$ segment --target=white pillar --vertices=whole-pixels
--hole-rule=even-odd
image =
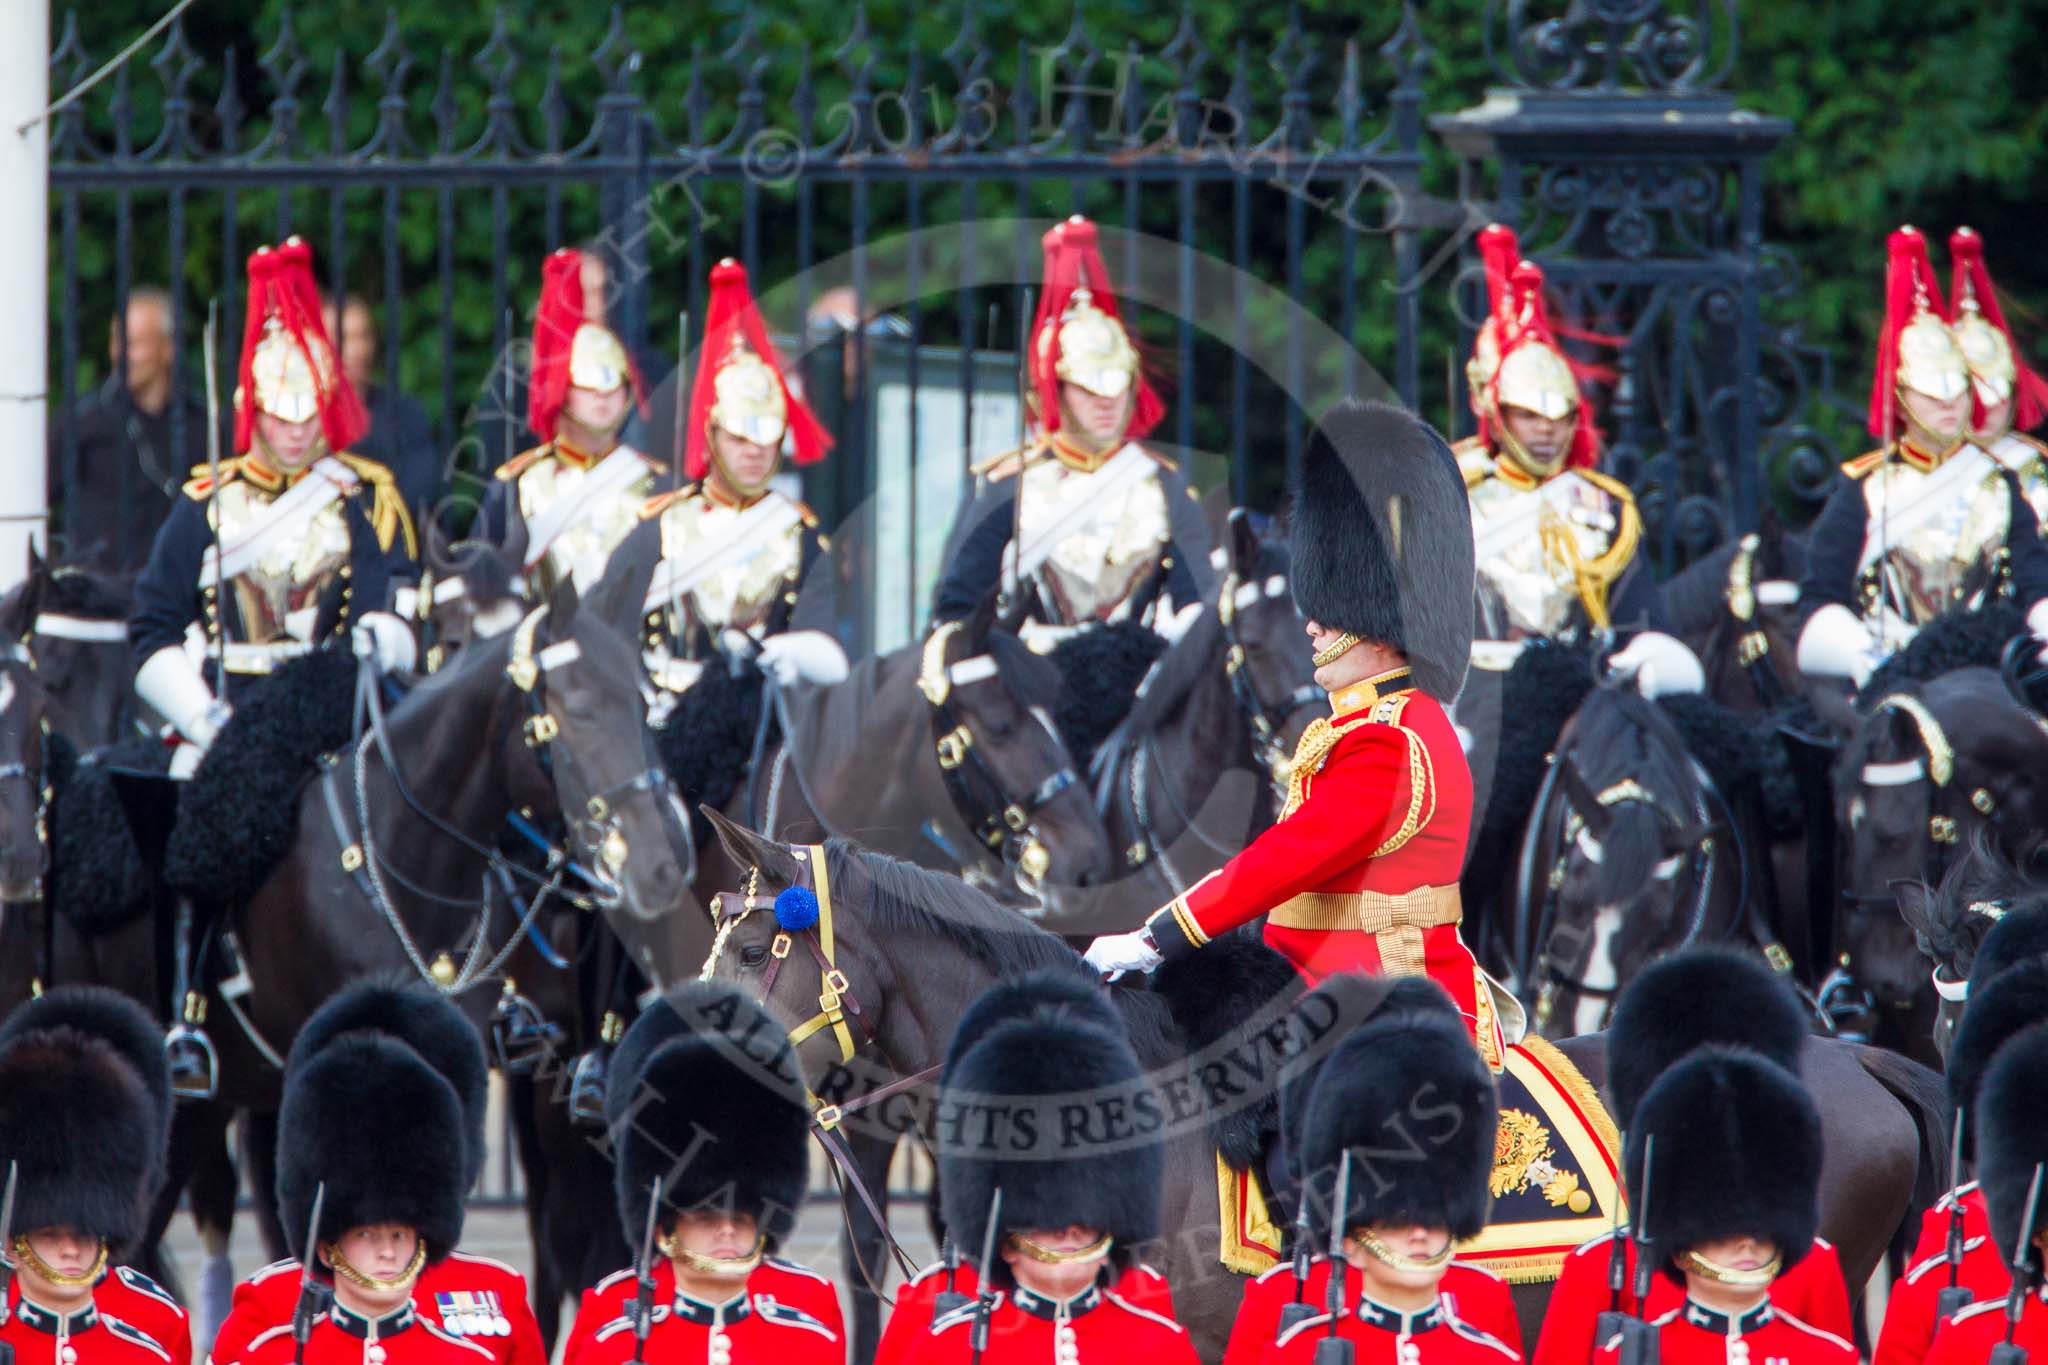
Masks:
[[[6,473],[0,480],[0,591],[25,578],[29,544],[42,544],[47,510],[46,487],[48,256],[48,127],[39,116],[48,104],[49,0],[5,0],[0,3],[0,317],[10,321],[0,328],[0,457]],[[25,133],[19,127],[33,118],[36,124]]]

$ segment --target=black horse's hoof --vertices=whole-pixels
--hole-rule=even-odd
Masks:
[[[569,1100],[571,1120],[586,1126],[601,1128],[605,1125],[605,1101],[609,1048],[600,1047],[585,1053],[577,1058],[571,1073]]]
[[[180,1100],[207,1101],[216,1097],[218,1086],[218,1060],[213,1044],[203,1029],[181,1023],[168,1031],[164,1043],[171,1093]]]

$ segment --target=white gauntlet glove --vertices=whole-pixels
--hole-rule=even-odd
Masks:
[[[1098,937],[1089,946],[1083,956],[1090,966],[1112,979],[1126,971],[1148,973],[1161,964],[1163,958],[1151,940],[1149,931],[1142,929],[1134,932]]]
[[[1879,643],[1858,617],[1846,607],[1830,603],[1815,611],[1801,631],[1796,651],[1798,668],[1807,675],[1847,678],[1859,689],[1881,661]]]
[[[761,643],[756,660],[758,666],[780,686],[786,687],[801,682],[817,685],[832,685],[845,680],[849,673],[849,666],[845,653],[836,640],[822,631],[803,630],[785,632],[771,636]]]
[[[134,688],[137,696],[162,716],[184,740],[201,752],[211,743],[231,712],[225,703],[216,701],[190,657],[181,646],[165,646],[150,656],[136,673]]]
[[[1670,695],[1704,692],[1705,686],[1703,667],[1691,649],[1675,637],[1657,631],[1646,631],[1639,634],[1625,648],[1608,657],[1608,666],[1611,672],[1632,676],[1640,695],[1650,699]]]
[[[381,672],[409,671],[414,668],[417,657],[417,646],[411,628],[400,618],[389,612],[367,612],[352,630],[353,644],[358,657],[370,657]]]

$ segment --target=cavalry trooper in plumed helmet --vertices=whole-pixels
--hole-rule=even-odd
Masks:
[[[12,1193],[11,1215],[0,1219],[0,1257],[12,1268],[0,1293],[0,1347],[10,1348],[18,1365],[186,1365],[191,1355],[190,1325],[182,1308],[154,1280],[113,1262],[140,1242],[150,1202],[163,1181],[172,1101],[158,1028],[133,1001],[97,988],[63,987],[27,1002],[0,1024],[0,1209]]]
[[[1609,1032],[1608,1099],[1612,1115],[1623,1131],[1634,1132],[1644,1098],[1667,1070],[1704,1046],[1739,1047],[1797,1077],[1808,1028],[1806,1011],[1789,986],[1758,957],[1728,948],[1692,948],[1668,955],[1637,974],[1618,998]],[[1669,1275],[1638,1276],[1639,1244],[1631,1226],[1623,1225],[1574,1249],[1564,1260],[1547,1308],[1532,1365],[1583,1365],[1597,1346],[1599,1316],[1612,1310],[1655,1320],[1683,1305],[1683,1286]],[[1800,1321],[1839,1337],[1853,1333],[1849,1295],[1835,1247],[1815,1234],[1806,1253],[1792,1260],[1768,1285],[1770,1301]],[[1661,1200],[1661,1188],[1648,1192],[1653,1205]],[[1643,1302],[1635,1298],[1639,1284],[1648,1291]]]
[[[1208,544],[1207,526],[1180,469],[1142,443],[1164,416],[1165,405],[1147,378],[1108,276],[1092,221],[1076,216],[1045,233],[1043,282],[1024,360],[1023,385],[1032,428],[1023,447],[978,467],[982,491],[963,514],[935,600],[936,621],[965,619],[998,584],[1014,599],[1028,637],[1040,643],[1073,641],[1054,655],[1073,686],[1091,689],[1102,700],[1074,743],[1093,744],[1122,715],[1146,669],[1166,643],[1155,634],[1099,635],[1093,628],[1122,622],[1172,634],[1205,592]]]
[[[1856,686],[1931,619],[1952,608],[1976,606],[1994,595],[2011,596],[2037,636],[2048,630],[2048,549],[2041,545],[2036,516],[2009,469],[1969,439],[1975,401],[1970,365],[1947,321],[1923,236],[1906,226],[1890,235],[1885,318],[1869,410],[1870,431],[1886,444],[1843,465],[1843,478],[1812,525],[1801,587],[1802,624],[1797,664],[1808,675],[1845,679]]]
[[[534,324],[527,422],[543,443],[501,464],[479,510],[483,536],[517,551],[529,601],[542,601],[566,577],[586,594],[597,584],[613,551],[638,522],[640,508],[664,481],[661,465],[620,439],[631,409],[642,404],[642,379],[623,342],[611,329],[588,318],[583,252],[563,247],[546,258]]]
[[[1952,330],[1970,370],[1976,404],[1969,439],[2015,476],[2038,522],[2048,510],[2048,447],[2028,433],[2048,415],[2048,380],[2022,361],[1985,263],[1983,238],[1966,226],[1955,229],[1950,236]]]
[[[462,1192],[472,1188],[484,1165],[488,1070],[481,1039],[474,1025],[445,996],[425,986],[364,982],[345,988],[326,1001],[301,1028],[294,1042],[294,1065],[307,1065],[339,1040],[370,1032],[407,1048],[451,1089],[460,1107],[463,1168],[457,1179]],[[523,1275],[504,1263],[449,1247],[439,1250],[422,1267],[410,1290],[414,1308],[423,1320],[483,1348],[498,1365],[546,1365],[547,1356]],[[235,1288],[232,1309],[218,1329],[210,1352],[215,1365],[241,1360],[255,1339],[291,1321],[305,1276],[299,1260],[285,1259],[264,1268]]]
[[[243,688],[336,633],[367,631],[380,667],[411,668],[416,652],[411,628],[393,612],[399,587],[415,582],[417,546],[408,513],[386,466],[347,452],[368,425],[365,410],[338,363],[322,324],[309,247],[295,238],[254,252],[248,260],[248,303],[235,398],[235,457],[220,462],[218,487],[209,467],[198,467],[158,535],[137,585],[128,634],[137,669],[134,692],[168,721],[181,741],[172,775],[189,776]]]
[[[1475,541],[1479,623],[1472,657],[1478,667],[1505,671],[1528,639],[1580,641],[1611,632],[1628,641],[1608,662],[1632,673],[1646,695],[1701,690],[1704,674],[1688,647],[1658,628],[1662,605],[1649,566],[1637,553],[1643,524],[1629,487],[1598,469],[1599,435],[1580,389],[1579,372],[1564,351],[1549,310],[1541,267],[1522,259],[1514,231],[1496,223],[1478,235],[1490,303],[1466,371],[1471,404],[1480,431],[1453,447],[1469,493]]]
[[[2048,1303],[2043,1294],[2044,1244],[2048,1244],[2048,1195],[2042,1192],[2044,1166],[2048,1166],[2048,1026],[2037,1015],[2034,1023],[2009,1038],[1995,1053],[1976,1093],[1978,1109],[1975,1119],[1979,1175],[1989,1234],[2001,1258],[2018,1279],[2009,1293],[1988,1297],[1960,1310],[1939,1327],[1927,1359],[1929,1365],[1984,1365],[2007,1342],[2024,1353],[2007,1359],[2040,1360],[2048,1349]]]
[[[807,1189],[810,1117],[805,1082],[787,1033],[756,1001],[724,983],[696,982],[676,989],[641,1014],[620,1042],[606,1099],[620,1228],[646,1260],[585,1294],[564,1358],[574,1365],[747,1365],[758,1360],[801,1365],[842,1365],[845,1354],[834,1288],[815,1273],[774,1256],[793,1229]]]
[[[810,508],[773,487],[787,441],[799,466],[823,460],[833,440],[790,384],[752,296],[744,266],[728,258],[713,268],[701,363],[693,380],[686,442],[686,487],[650,499],[639,511],[640,524],[615,554],[610,571],[639,613],[641,638],[656,720],[695,681],[707,658],[720,648],[758,649],[758,663],[781,683],[833,683],[847,676],[847,660],[826,619],[797,620],[803,574],[826,544]]]
[[[1167,957],[1192,952],[1239,925],[1265,915],[1264,937],[1312,982],[1340,971],[1428,975],[1445,987],[1492,1065],[1499,1066],[1504,1042],[1499,1010],[1512,1009],[1511,1032],[1520,1012],[1484,978],[1458,931],[1462,911],[1458,885],[1471,824],[1471,772],[1446,708],[1457,695],[1467,667],[1473,629],[1471,524],[1456,461],[1441,437],[1413,414],[1390,404],[1346,402],[1322,419],[1304,455],[1290,533],[1293,592],[1315,649],[1316,681],[1329,691],[1332,716],[1313,722],[1299,741],[1281,819],[1239,854],[1151,916],[1142,930],[1095,939],[1086,956],[1101,971],[1150,970]]]
[[[289,1249],[303,1269],[301,1279],[313,1297],[302,1342],[299,1316],[260,1332],[225,1358],[216,1344],[213,1365],[487,1365],[494,1357],[479,1341],[449,1331],[415,1302],[423,1271],[446,1260],[461,1238],[468,1184],[475,1171],[472,1124],[461,1092],[419,1048],[419,1022],[352,1001],[323,1021],[318,1015],[295,1040],[285,1071],[278,1134],[277,1202]]]
[[[1357,1365],[1518,1365],[1518,1351],[1463,1318],[1441,1288],[1457,1240],[1476,1236],[1487,1223],[1498,1112],[1494,1082],[1449,1000],[1432,987],[1434,999],[1382,1012],[1345,1038],[1322,1065],[1300,1122],[1310,1239],[1334,1255],[1322,1310],[1285,1329],[1264,1355],[1269,1365],[1310,1365],[1321,1342],[1334,1337],[1353,1343]]]
[[[940,1081],[938,1179],[944,1224],[959,1248],[981,1260],[976,1302],[935,1316],[926,1334],[910,1346],[904,1365],[1088,1365],[1192,1365],[1197,1356],[1185,1330],[1163,1312],[1133,1302],[1121,1291],[1140,1244],[1158,1235],[1164,1164],[1156,1105],[1149,1127],[1143,1116],[1150,1089],[1116,1010],[1099,986],[1080,973],[1062,970],[1029,974],[995,986],[971,1005],[953,1035]],[[1076,1121],[1077,1104],[1094,1109],[1095,1121]],[[1001,1135],[986,1146],[978,1137],[987,1130]]]
[[[1797,1077],[1750,1049],[1709,1044],[1663,1070],[1632,1115],[1625,1145],[1625,1176],[1636,1212],[1631,1232],[1651,1269],[1685,1291],[1682,1302],[1649,1320],[1661,1365],[1747,1365],[1756,1361],[1803,1365],[1855,1365],[1858,1351],[1849,1341],[1805,1322],[1774,1299],[1771,1285],[1815,1246],[1822,1144],[1819,1114]],[[1619,1336],[1595,1344],[1596,1365],[1617,1365],[1621,1341]]]

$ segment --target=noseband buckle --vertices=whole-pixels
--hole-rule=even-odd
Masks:
[[[936,751],[940,766],[949,771],[959,768],[964,762],[968,751],[973,743],[972,736],[965,725],[961,725],[936,740]]]
[[[1023,833],[1030,824],[1030,814],[1018,805],[1012,804],[1005,807],[1003,814],[1004,822],[1012,832]]]
[[[551,713],[544,711],[528,719],[524,727],[526,744],[530,748],[539,748],[554,741],[559,736],[560,730],[559,724]]]
[[[772,941],[770,951],[773,958],[780,960],[787,958],[793,945],[790,935],[785,932],[778,932]]]

